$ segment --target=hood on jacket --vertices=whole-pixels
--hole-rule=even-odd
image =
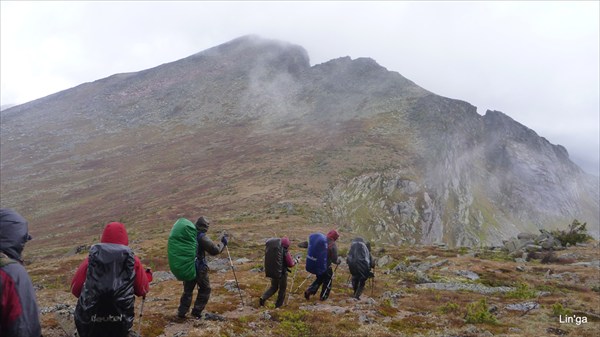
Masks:
[[[31,237],[28,232],[28,222],[18,213],[14,209],[2,208],[0,210],[0,251],[4,252],[9,257],[16,260],[22,261],[21,254],[27,241],[31,240]]]
[[[339,237],[339,232],[338,234],[337,230],[331,230],[326,234],[327,238],[333,241],[337,241],[337,240]]]
[[[112,222],[107,224],[103,232],[101,239],[101,243],[111,243],[115,244],[128,245],[128,236],[125,227],[122,223],[116,222]]]

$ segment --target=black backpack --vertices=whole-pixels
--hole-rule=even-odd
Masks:
[[[92,246],[89,253],[86,279],[74,313],[77,330],[80,337],[125,337],[133,326],[135,297],[134,293],[135,263],[134,254],[128,246],[108,243],[101,243]]]
[[[364,278],[368,278],[371,267],[370,262],[370,254],[369,250],[367,246],[362,238],[357,238],[352,241],[349,252],[347,258],[347,263],[349,267],[350,271],[353,276],[360,276]]]
[[[281,239],[277,238],[271,238],[266,241],[265,248],[264,268],[266,277],[275,278],[280,278],[283,273],[283,248],[281,244]]]

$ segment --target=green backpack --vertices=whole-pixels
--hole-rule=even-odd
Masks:
[[[194,224],[186,218],[180,218],[174,224],[168,239],[168,259],[170,270],[179,281],[188,281],[196,279],[196,273],[195,262],[198,243],[196,238],[198,233]]]

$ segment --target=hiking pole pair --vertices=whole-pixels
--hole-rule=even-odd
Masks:
[[[237,278],[234,267],[232,261],[229,251],[228,247],[229,246],[225,245],[232,270],[234,275],[235,281],[237,286],[241,301],[242,305],[242,307],[244,307],[244,303],[243,299]]]

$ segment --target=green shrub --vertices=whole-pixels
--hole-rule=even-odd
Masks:
[[[508,298],[525,299],[529,299],[537,297],[537,291],[531,288],[526,284],[521,282],[519,282],[516,287],[516,289],[512,291],[507,293],[506,296]]]
[[[309,327],[305,322],[306,311],[302,310],[298,311],[286,311],[282,312],[279,316],[280,324],[280,331],[283,336],[294,337],[299,337],[310,336],[310,331]]]
[[[458,312],[459,308],[458,304],[451,302],[449,302],[444,305],[438,308],[440,309],[438,309],[441,313],[446,314],[452,313],[454,312]]]
[[[552,314],[554,317],[563,316],[569,316],[573,313],[568,309],[563,307],[564,306],[560,303],[556,303],[552,305]]]
[[[556,239],[560,241],[563,246],[570,245],[574,245],[577,243],[583,243],[593,238],[587,234],[586,223],[581,224],[578,220],[574,219],[567,231],[563,230],[557,230],[550,232]]]
[[[491,313],[489,312],[485,298],[480,300],[480,301],[467,304],[467,311],[465,317],[466,323],[486,323],[495,324],[497,321],[496,317]]]

